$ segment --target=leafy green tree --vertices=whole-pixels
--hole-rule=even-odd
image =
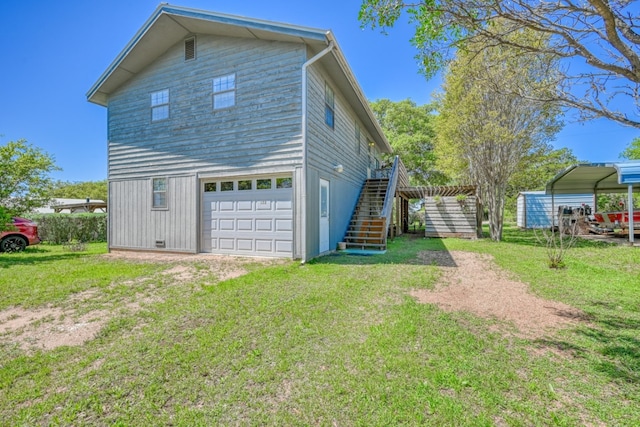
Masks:
[[[640,9],[635,2],[627,0],[543,1],[519,0],[426,0],[406,2],[399,0],[362,0],[359,18],[363,26],[390,28],[406,13],[415,27],[415,34],[412,40],[417,49],[422,71],[429,77],[438,72],[459,49],[481,52],[484,46],[514,46],[525,52],[549,55],[562,61],[572,61],[573,67],[566,63],[553,77],[561,90],[546,94],[537,94],[535,98],[578,110],[583,118],[604,117],[623,124],[640,128],[640,106],[637,95],[640,84],[640,37],[637,24],[640,20]],[[543,46],[536,43],[535,39],[515,41],[511,38],[512,28],[527,29],[541,38],[547,37],[549,41]],[[616,105],[635,106],[621,111]],[[483,44],[472,43],[478,38],[485,40]]]
[[[436,170],[433,149],[433,141],[435,136],[433,128],[433,106],[429,105],[418,106],[415,102],[408,99],[394,103],[388,99],[380,99],[371,103],[371,107],[394,151],[394,155],[399,155],[407,169],[412,185],[436,185],[444,183],[445,177]]]
[[[59,181],[55,183],[55,187],[52,193],[53,197],[60,198],[84,199],[86,198],[107,201],[107,195],[108,191],[107,186],[107,180],[103,180],[99,181],[94,181],[72,182]]]
[[[621,158],[629,160],[640,160],[640,137],[635,137],[629,145],[620,155]]]
[[[49,175],[52,171],[61,170],[55,164],[53,157],[42,150],[31,145],[26,140],[19,140],[10,142],[0,147],[0,205],[2,209],[2,213],[5,217],[21,215],[26,213],[37,207],[44,206],[50,199],[53,182]],[[1,222],[0,227],[4,227],[5,222]]]
[[[555,90],[548,77],[553,75],[556,63],[552,57],[544,55],[531,55],[513,48],[501,46],[489,46],[487,40],[476,40],[486,48],[477,50],[477,45],[468,50],[459,50],[457,59],[453,61],[446,76],[436,124],[436,154],[440,168],[460,183],[470,182],[477,186],[481,201],[488,211],[490,236],[493,240],[501,240],[504,214],[505,199],[510,181],[518,170],[525,168],[531,157],[546,149],[550,140],[562,128],[558,119],[560,111],[551,104],[532,101],[504,90],[504,88],[517,88],[524,93],[544,96],[546,92]],[[512,29],[511,36],[515,44],[525,39],[534,39],[541,45],[547,41],[528,31]]]

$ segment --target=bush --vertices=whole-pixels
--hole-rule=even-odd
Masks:
[[[53,214],[33,215],[29,217],[38,224],[38,233],[42,241],[54,244],[65,244],[73,241],[86,243],[91,242],[103,242],[107,240],[107,214],[93,213],[95,214]]]

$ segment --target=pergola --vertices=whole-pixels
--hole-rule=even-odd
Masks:
[[[581,194],[592,193],[596,196],[603,193],[628,193],[629,229],[629,242],[634,243],[633,200],[633,192],[640,193],[640,161],[631,161],[615,163],[593,163],[572,165],[554,177],[546,186],[546,194],[552,195],[552,209],[555,211],[553,195],[558,194]]]

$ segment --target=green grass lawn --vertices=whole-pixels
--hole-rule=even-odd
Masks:
[[[171,265],[127,262],[99,257],[105,246],[96,244],[84,253],[68,253],[59,247],[39,246],[20,254],[0,254],[0,310],[12,306],[64,305],[77,292],[93,291],[96,297],[128,298],[156,292],[165,298],[146,305],[143,310],[113,317],[96,338],[78,347],[62,347],[48,351],[25,352],[10,344],[0,345],[0,425],[293,425],[346,426],[445,425],[457,426],[510,425],[638,425],[640,418],[640,250],[584,242],[568,253],[566,270],[548,270],[544,252],[531,233],[507,229],[504,242],[429,239],[405,237],[395,239],[384,256],[330,255],[302,265],[294,262],[252,269],[249,274],[222,283],[204,275],[192,283],[174,285],[159,273]],[[446,313],[433,305],[419,304],[407,294],[413,288],[432,288],[440,275],[439,267],[421,264],[416,254],[425,250],[461,250],[492,254],[496,263],[529,285],[535,294],[581,308],[591,321],[535,341],[505,336],[490,327],[496,322],[461,312]]]

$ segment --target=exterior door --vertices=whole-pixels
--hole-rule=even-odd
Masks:
[[[329,251],[330,219],[329,212],[329,182],[320,178],[320,197],[319,210],[320,208],[319,216],[320,220],[319,233],[319,253],[323,253]]]

